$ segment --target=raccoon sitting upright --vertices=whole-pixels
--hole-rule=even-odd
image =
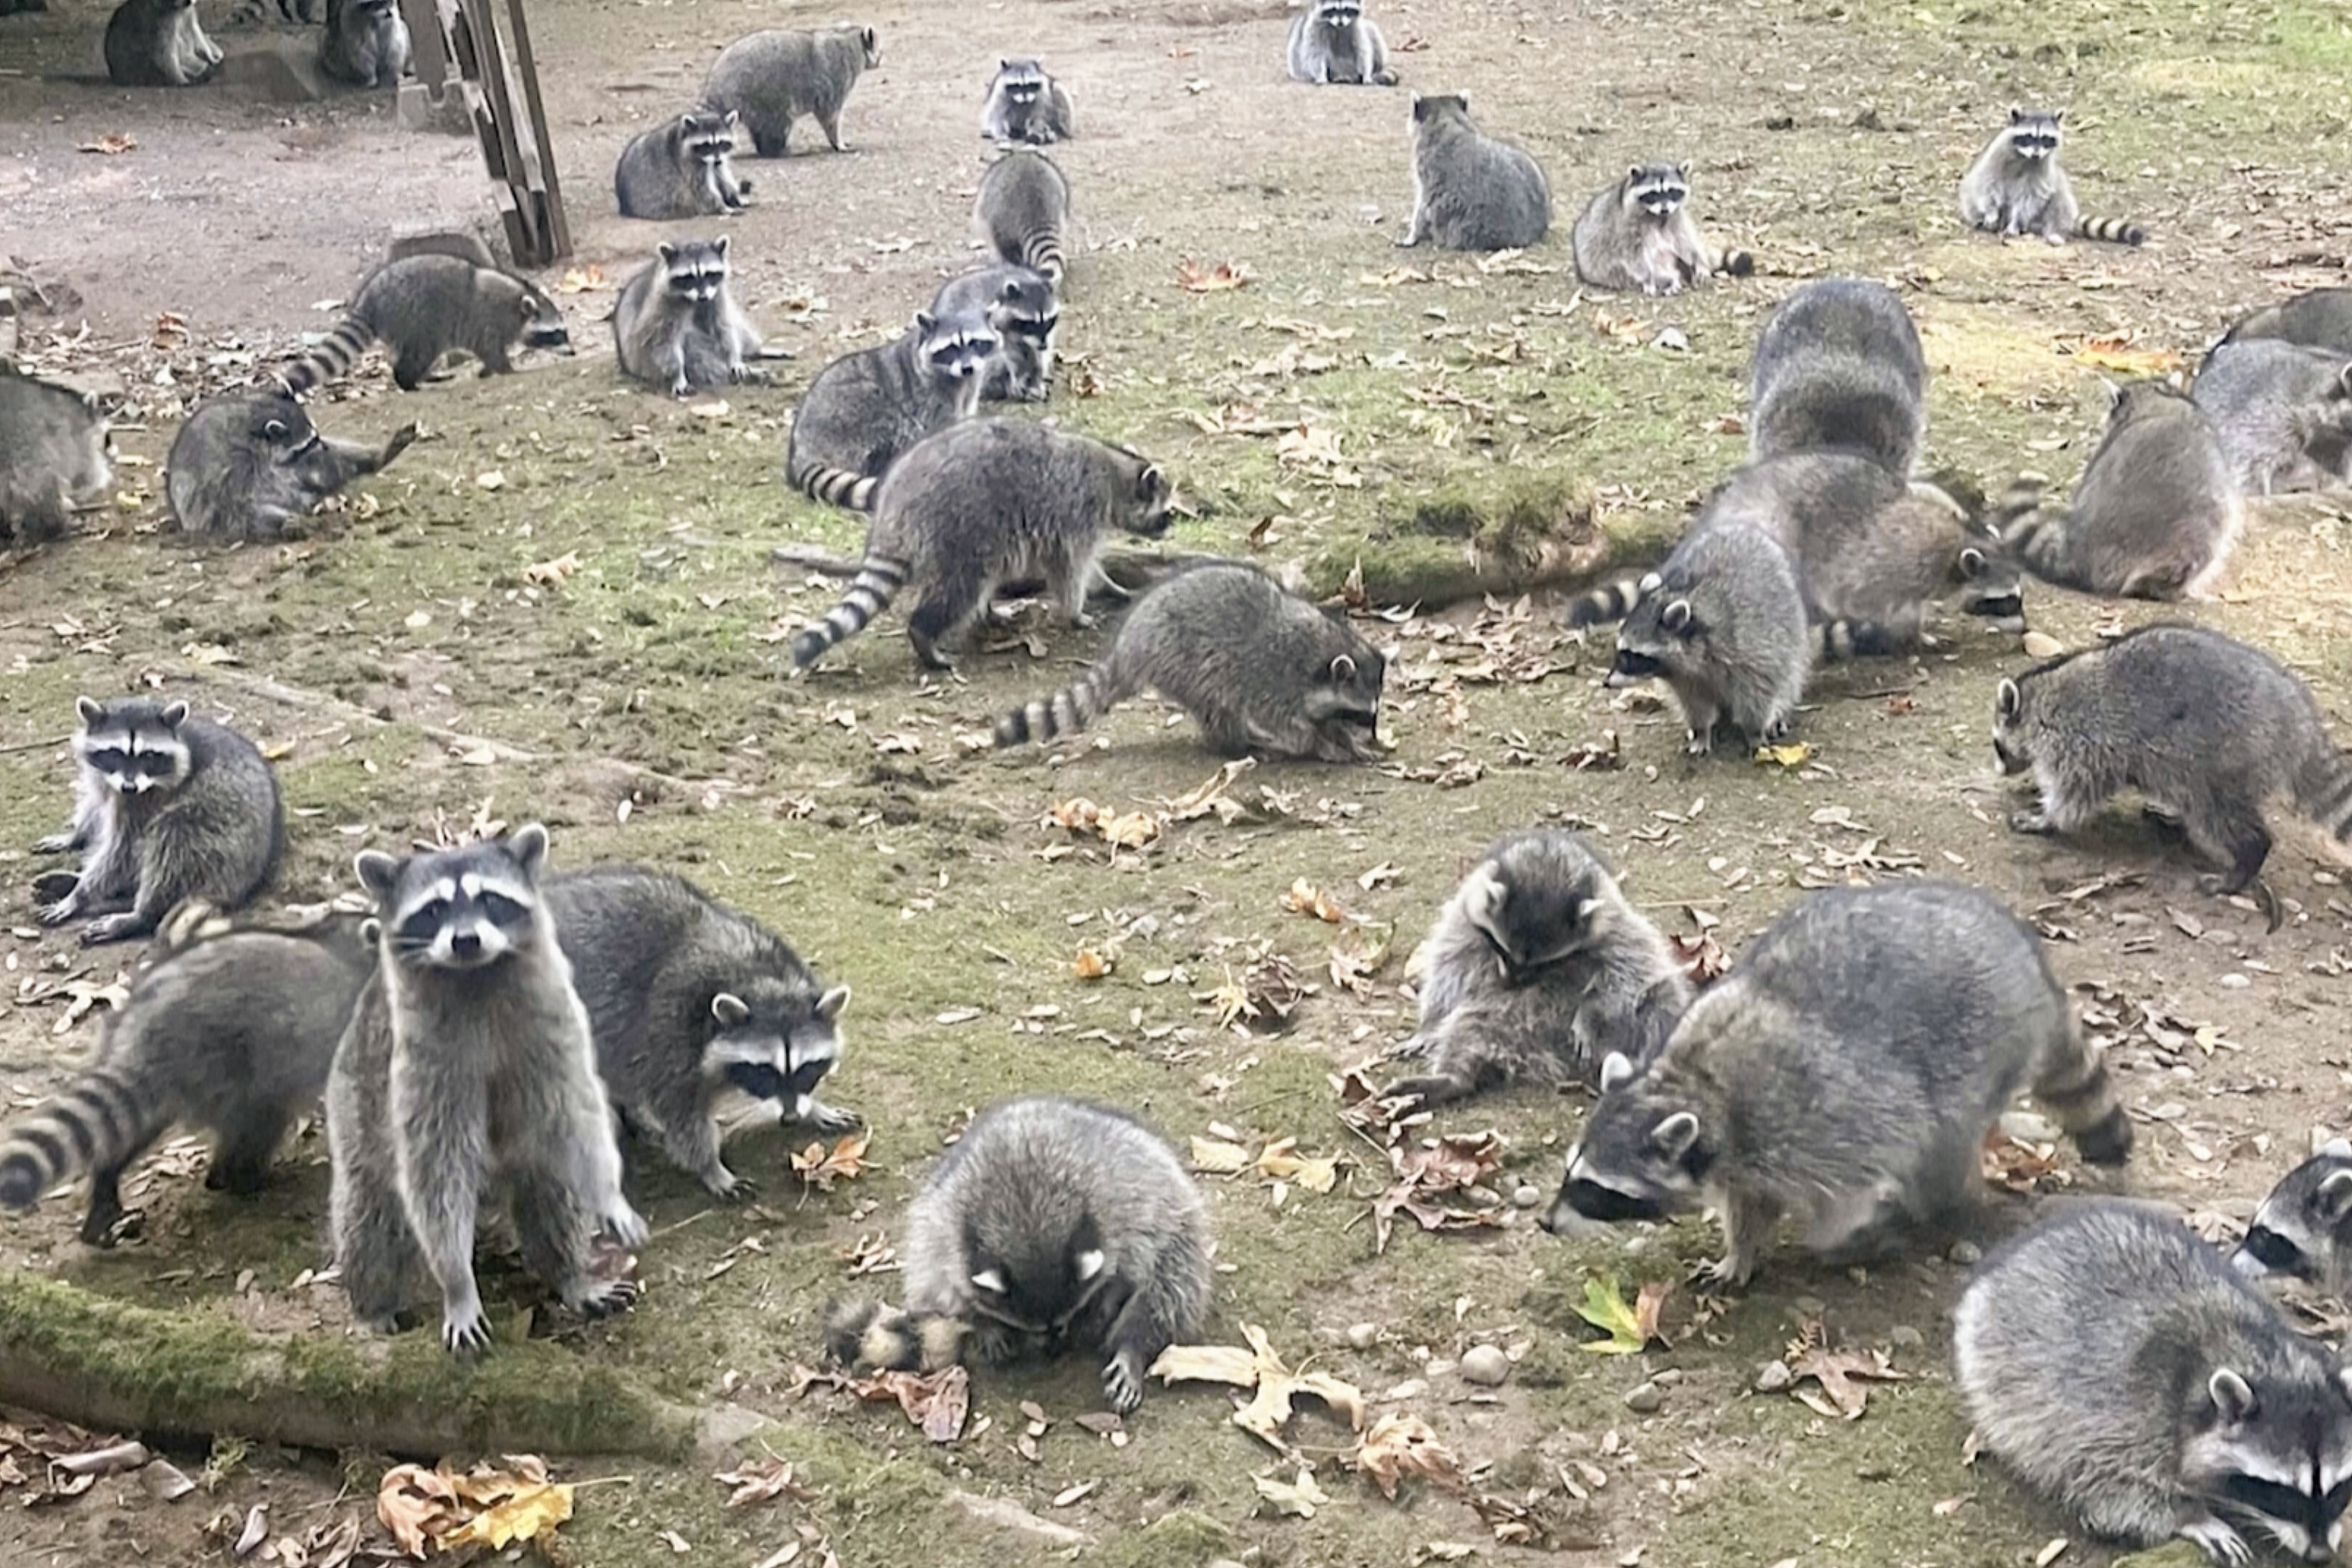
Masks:
[[[1107,1107],[1050,1095],[1002,1101],[979,1116],[933,1169],[909,1207],[902,1245],[906,1312],[898,1315],[866,1305],[836,1305],[828,1311],[827,1347],[836,1361],[868,1367],[912,1368],[923,1360],[963,1359],[987,1367],[1079,1349],[1103,1354],[1102,1384],[1112,1411],[1130,1415],[1142,1402],[1145,1372],[1165,1349],[1197,1333],[1205,1321],[1213,1287],[1206,1207],[1184,1166],[1163,1139],[1133,1117]]]
[[[389,1332],[424,1272],[440,1287],[443,1343],[453,1353],[480,1352],[491,1341],[472,1265],[478,1209],[498,1184],[530,1269],[553,1285],[572,1310],[594,1316],[626,1308],[638,1293],[630,1280],[599,1277],[593,1244],[601,1229],[629,1248],[644,1242],[646,1225],[622,1194],[622,1163],[589,1023],[541,888],[548,833],[533,823],[499,840],[404,858],[363,851],[355,869],[381,911],[380,957],[335,1054],[327,1096],[336,1258],[355,1319]]]
[[[1997,524],[2017,563],[2045,581],[2087,593],[2153,599],[2209,598],[2243,529],[2243,505],[2236,479],[2212,424],[2193,402],[2159,381],[2128,383],[2116,393],[2105,435],[2074,489],[2071,506],[2062,511],[2042,508],[2037,486],[2020,484],[1997,508]]]
[[[988,91],[980,121],[982,136],[995,142],[1042,145],[1071,139],[1074,134],[1073,103],[1069,92],[1034,58],[1002,58]]]
[[[64,535],[75,509],[99,501],[113,482],[114,470],[108,423],[95,396],[23,374],[11,363],[0,358],[0,542],[42,543]]]
[[[1601,1064],[1601,1089],[1545,1228],[1567,1228],[1577,1215],[1596,1220],[1658,1219],[1706,1205],[1723,1219],[1726,1256],[1700,1271],[1711,1284],[1744,1284],[1787,1213],[1801,1220],[1809,1250],[1832,1261],[1883,1254],[1910,1227],[1937,1225],[1961,1214],[1980,1188],[1983,1137],[2026,1087],[2092,1163],[2121,1163],[2134,1132],[2033,932],[1982,890],[1953,884],[1907,882],[1805,894],[1743,950],[1730,974],[1696,996],[1656,1056],[1642,1067],[1614,1052]]]
[[[933,669],[951,668],[952,661],[939,647],[986,609],[999,583],[1043,578],[1074,627],[1092,625],[1084,606],[1106,537],[1111,528],[1154,538],[1168,528],[1171,485],[1159,467],[1136,452],[1024,420],[979,418],[955,423],[919,442],[890,467],[876,491],[861,569],[838,605],[793,642],[794,669],[805,669],[829,648],[855,635],[909,587],[919,596],[908,616],[908,636],[919,663]]]
[[[2340,1298],[2352,1279],[2352,1139],[2330,1139],[2318,1152],[2292,1170],[2265,1195],[2231,1262],[2240,1274],[2254,1276],[2276,1272],[2312,1282]]]
[[[698,108],[638,135],[628,142],[616,165],[614,178],[617,208],[623,216],[650,219],[675,219],[737,214],[746,207],[751,183],[737,175],[730,162],[740,121],[739,111]]]
[[[696,391],[744,381],[751,374],[745,362],[760,352],[760,339],[735,299],[729,280],[728,237],[656,245],[656,259],[633,275],[623,287],[613,317],[618,361],[625,374],[683,399]]]
[[[1397,244],[1410,248],[1427,241],[1450,250],[1490,251],[1535,246],[1546,237],[1551,223],[1551,198],[1548,180],[1534,158],[1517,144],[1484,135],[1470,117],[1468,94],[1414,95],[1410,110],[1415,190],[1407,231]]]
[[[793,121],[804,116],[814,118],[834,152],[850,151],[841,139],[840,121],[845,103],[860,74],[880,64],[879,44],[873,27],[844,24],[812,31],[767,30],[750,34],[727,47],[713,64],[701,97],[709,105],[739,112],[761,158],[786,156]]]
[[[1654,296],[1671,295],[1720,273],[1745,278],[1755,270],[1753,257],[1743,249],[1714,249],[1706,244],[1687,206],[1690,164],[1658,163],[1633,165],[1622,178],[1594,195],[1577,220],[1572,232],[1572,252],[1579,278],[1593,287]]]
[[[980,181],[974,206],[974,226],[980,238],[1002,261],[1027,268],[1045,277],[1057,290],[1062,287],[1066,267],[1066,237],[1070,219],[1069,184],[1061,170],[1045,153],[1016,148],[992,163]]]
[[[1801,451],[1851,451],[1876,461],[1899,479],[1909,479],[1916,466],[1926,436],[1927,365],[1916,330],[1899,298],[1883,284],[1854,279],[1828,279],[1803,285],[1775,308],[1759,335],[1751,363],[1750,457],[1759,459]]]
[[[181,905],[199,931],[177,941],[135,979],[123,1008],[106,1019],[92,1061],[73,1082],[0,1136],[0,1205],[21,1209],[86,1168],[93,1173],[80,1238],[90,1246],[108,1247],[122,1213],[119,1183],[123,1173],[163,1131],[177,1122],[202,1126],[215,1134],[205,1186],[239,1194],[258,1193],[286,1127],[318,1100],[354,1001],[373,967],[374,949],[360,915],[331,910],[296,924],[213,921],[210,905]],[[184,923],[176,914],[166,935]]]
[[[2154,816],[2179,826],[2196,853],[2229,869],[2203,879],[2208,891],[2227,896],[2253,889],[2274,931],[2282,919],[2278,900],[2259,877],[2276,835],[2298,818],[2316,829],[2315,848],[2342,862],[2352,839],[2352,767],[2330,741],[2318,703],[2304,682],[2266,654],[2208,628],[2163,623],[2139,628],[2109,644],[2044,662],[1998,686],[1992,740],[2004,774],[2032,773],[2038,805],[2011,816],[2012,830],[2033,834],[2066,833],[2085,825],[2118,790],[2137,790]]]
[[[104,53],[110,79],[117,85],[138,87],[187,87],[210,80],[225,55],[202,29],[194,0],[125,0],[110,14],[104,34]]]
[[[2258,495],[2332,489],[2352,482],[2352,355],[2271,339],[2252,338],[2218,345],[2200,367],[2191,389],[2192,399],[2210,419],[2242,490]]]
[[[1305,83],[1393,86],[1399,79],[1389,65],[1387,46],[1376,23],[1365,15],[1361,0],[1307,0],[1307,4],[1293,16],[1288,37],[1286,60],[1291,79]]]
[[[173,440],[167,461],[167,496],[173,522],[184,533],[225,542],[279,539],[310,515],[322,500],[341,491],[352,479],[381,471],[418,437],[418,426],[406,423],[378,448],[321,437],[301,405],[282,391],[217,395],[197,407]]]
[[[1049,401],[1060,309],[1054,284],[1042,274],[1012,263],[997,262],[971,268],[947,280],[935,294],[929,313],[939,326],[982,327],[995,334],[998,345],[982,377],[980,397],[984,401]]]
[[[602,1079],[625,1122],[656,1137],[672,1161],[722,1199],[749,1195],[755,1188],[729,1170],[721,1157],[721,1131],[713,1113],[731,1092],[778,1103],[784,1124],[824,1135],[856,1126],[857,1116],[818,1100],[816,1089],[840,1059],[838,1019],[850,996],[846,987],[823,988],[792,947],[751,918],[721,904],[679,877],[617,865],[555,876],[541,888],[591,1023]]]
[[[2067,176],[2058,163],[2063,110],[2042,112],[2011,107],[2008,124],[1992,139],[1965,175],[1959,192],[1959,213],[1971,227],[2011,237],[2037,236],[2055,245],[2075,237],[2137,247],[2144,243],[2145,230],[2128,220],[2083,218]]]
[[[1396,1053],[1424,1061],[1427,1072],[1390,1084],[1380,1094],[1435,1106],[1517,1081],[1591,1085],[1611,1052],[1644,1063],[1664,1041],[1694,994],[1691,984],[1665,936],[1624,897],[1605,862],[1576,833],[1540,827],[1498,839],[1448,900],[1427,940],[1417,1031]]]
[[[371,343],[382,342],[393,356],[393,382],[403,391],[415,391],[445,354],[460,350],[478,358],[485,374],[511,374],[513,348],[544,348],[566,354],[573,352],[562,312],[551,296],[528,280],[498,268],[446,254],[418,254],[388,260],[365,278],[329,337],[288,365],[278,375],[286,389],[297,395],[351,374]]]
[[[319,55],[320,69],[331,78],[364,88],[388,89],[395,87],[409,63],[412,41],[395,0],[329,0]]]
[[[93,915],[80,933],[86,945],[148,934],[184,899],[202,899],[226,911],[241,908],[258,892],[277,868],[283,846],[283,808],[274,771],[251,742],[223,724],[192,715],[186,701],[128,696],[102,703],[86,697],[77,699],[75,804],[69,828],[36,844],[37,854],[82,853],[79,874],[52,873],[40,883],[57,895],[39,913],[43,923],[54,925]]]
[[[968,317],[942,321],[919,311],[908,330],[887,343],[844,354],[819,372],[795,406],[787,446],[787,482],[816,500],[858,511],[871,510],[876,489],[892,463],[922,438],[975,413],[987,370],[1001,342],[993,328]]]
[[[1997,1248],[1973,1275],[1954,1312],[1955,1380],[1983,1451],[2097,1535],[2131,1546],[2154,1546],[2179,1536],[2230,1568],[2255,1560],[2247,1534],[2269,1539],[2296,1562],[2334,1563],[2352,1489],[2352,1376],[2325,1347],[2299,1335],[2276,1308],[2177,1219],[2144,1205],[2107,1202],[2074,1205]]]
[[[1007,713],[995,723],[996,744],[1009,746],[1076,732],[1124,697],[1150,688],[1192,713],[1210,746],[1229,756],[1257,754],[1343,763],[1378,759],[1377,726],[1387,661],[1337,609],[1320,608],[1289,594],[1256,568],[1238,562],[1187,566],[1155,584],[1128,612],[1104,654],[1088,671],[1066,689]]]

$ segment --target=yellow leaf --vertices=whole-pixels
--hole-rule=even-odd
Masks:
[[[1216,1174],[1236,1174],[1248,1168],[1251,1163],[1247,1150],[1231,1142],[1195,1136],[1191,1140],[1192,1161],[1195,1170]]]
[[[2182,366],[2182,356],[2174,351],[2136,347],[2127,337],[2103,337],[2074,342],[2072,353],[2080,363],[2137,376],[2158,376]]]
[[[1218,1345],[1173,1345],[1163,1351],[1148,1370],[1147,1375],[1159,1376],[1166,1385],[1180,1382],[1211,1382],[1243,1387],[1254,1386],[1258,1377],[1258,1363],[1253,1352],[1241,1347]]]
[[[1327,894],[1303,878],[1295,879],[1285,900],[1285,907],[1295,912],[1308,914],[1328,923],[1340,923],[1346,917],[1344,910]]]
[[[1253,1479],[1260,1496],[1272,1504],[1278,1514],[1312,1519],[1318,1507],[1327,1504],[1330,1500],[1318,1486],[1310,1470],[1301,1468],[1295,1482],[1285,1482],[1272,1477],[1259,1476]]]
[[[1357,1468],[1374,1480],[1388,1500],[1394,1501],[1402,1478],[1417,1474],[1447,1489],[1461,1491],[1465,1484],[1458,1459],[1439,1439],[1425,1421],[1415,1415],[1392,1414],[1384,1416],[1362,1436],[1352,1459]]]
[[[1074,961],[1074,972],[1078,978],[1090,980],[1103,977],[1111,972],[1115,962],[1091,947],[1082,947]]]
[[[560,585],[567,581],[583,564],[577,552],[568,552],[564,555],[526,567],[524,573],[527,581],[534,584]]]
[[[573,1489],[571,1484],[545,1483],[525,1488],[474,1518],[457,1530],[437,1538],[436,1546],[445,1551],[462,1545],[481,1543],[497,1551],[518,1540],[530,1540],[572,1518]]]
[[[1794,768],[1803,763],[1811,754],[1811,746],[1802,742],[1761,746],[1755,752],[1755,760],[1760,763],[1773,763],[1784,768]]]

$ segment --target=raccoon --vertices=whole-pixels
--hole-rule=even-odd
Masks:
[[[1393,86],[1399,79],[1389,65],[1387,47],[1377,25],[1364,14],[1361,0],[1311,0],[1293,16],[1287,41],[1286,62],[1290,79],[1303,83]]]
[[[1070,218],[1069,184],[1058,166],[1044,153],[1018,148],[993,161],[982,177],[974,207],[975,226],[980,238],[1003,261],[1041,274],[1058,290],[1062,285],[1066,267],[1065,242]]]
[[[2352,288],[2334,287],[2310,290],[2249,313],[2231,326],[2222,342],[2240,342],[2261,339],[2275,339],[2352,356]]]
[[[906,1313],[835,1309],[829,1314],[828,1344],[837,1360],[900,1368],[953,1358],[997,1367],[1026,1355],[1052,1357],[1075,1348],[1103,1352],[1102,1384],[1111,1409],[1124,1416],[1140,1405],[1146,1370],[1167,1347],[1196,1333],[1205,1322],[1213,1285],[1207,1210],[1185,1167],[1162,1138],[1134,1117],[1108,1107],[1049,1095],[998,1102],[977,1118],[932,1170],[910,1205],[901,1247],[906,1284]]]
[[[2249,495],[2325,489],[2352,482],[2352,354],[2254,337],[2217,346],[2200,367],[2191,389],[2192,401],[2206,414],[2231,466],[2238,487]]]
[[[2231,1262],[2239,1273],[2252,1277],[2275,1272],[2311,1281],[2340,1298],[2352,1273],[2352,1140],[2336,1138],[2283,1178],[2264,1198]]]
[[[1041,274],[1021,266],[1000,262],[971,268],[945,282],[935,295],[929,312],[936,323],[983,327],[997,336],[998,345],[982,377],[980,397],[984,401],[1049,401],[1059,311],[1055,285]]]
[[[1041,145],[1071,139],[1074,134],[1073,104],[1066,88],[1045,71],[1041,62],[1034,58],[1002,58],[987,95],[980,121],[982,136],[995,142]]]
[[[1795,566],[1786,551],[1768,533],[1738,519],[1715,521],[1703,515],[1659,568],[1640,578],[1596,590],[1570,603],[1567,624],[1576,629],[1607,620],[1621,620],[1616,658],[1606,685],[1621,689],[1654,675],[1672,689],[1687,722],[1689,755],[1706,755],[1720,721],[1752,745],[1779,738],[1796,709],[1811,666],[1806,609]]]
[[[6,361],[0,361],[0,542],[42,543],[63,535],[75,509],[100,501],[114,481],[114,468],[108,423],[95,396],[23,374]]]
[[[506,271],[446,254],[422,254],[388,260],[366,278],[329,337],[286,366],[278,378],[296,396],[351,374],[372,343],[381,341],[393,354],[393,381],[402,391],[415,391],[446,353],[460,349],[479,359],[485,374],[509,374],[513,347],[550,349],[568,355],[573,351],[561,310],[537,285]]]
[[[791,947],[752,919],[717,901],[683,879],[619,865],[551,877],[541,888],[592,1026],[602,1078],[625,1121],[656,1136],[671,1160],[722,1199],[750,1196],[755,1186],[730,1171],[721,1159],[721,1131],[712,1112],[731,1091],[780,1105],[785,1123],[826,1135],[857,1126],[858,1117],[819,1101],[815,1091],[840,1058],[838,1020],[850,996],[846,987],[824,988]]]
[[[629,1248],[643,1244],[647,1228],[622,1194],[622,1163],[586,1015],[541,888],[548,843],[546,828],[531,823],[496,841],[399,858],[370,850],[356,858],[358,878],[382,910],[378,968],[366,983],[336,1052],[327,1090],[336,1258],[355,1319],[389,1332],[421,1266],[441,1289],[443,1345],[453,1353],[479,1353],[490,1343],[472,1264],[478,1209],[493,1180],[503,1188],[528,1267],[555,1286],[567,1308],[588,1316],[625,1309],[638,1294],[634,1282],[598,1278],[592,1245],[601,1228]]]
[[[696,390],[744,381],[750,374],[745,360],[760,352],[760,339],[734,297],[729,282],[728,237],[656,245],[656,259],[632,276],[622,289],[613,317],[619,363],[626,374],[652,385],[666,385],[674,396],[685,398]]]
[[[1160,580],[1128,612],[1102,658],[1071,687],[1007,713],[994,725],[997,746],[1010,746],[1076,732],[1126,696],[1150,687],[1193,715],[1209,744],[1224,755],[1263,754],[1339,763],[1378,760],[1377,729],[1386,661],[1338,609],[1318,608],[1286,592],[1262,571],[1241,563],[1211,563],[1186,568]]]
[[[102,703],[84,696],[77,700],[75,805],[68,828],[35,845],[37,854],[81,853],[80,869],[62,893],[39,911],[43,924],[54,925],[93,915],[79,933],[86,945],[147,934],[183,900],[199,897],[227,911],[241,908],[259,891],[277,868],[283,847],[283,808],[274,770],[250,741],[224,725],[191,715],[186,701],[128,696]],[[43,879],[44,888],[61,885],[62,876]]]
[[[986,609],[998,583],[1042,576],[1076,628],[1093,625],[1084,607],[1106,534],[1112,526],[1146,538],[1166,532],[1172,489],[1160,467],[1133,451],[1023,420],[991,417],[959,421],[916,444],[892,465],[875,491],[862,568],[834,610],[794,638],[794,670],[805,669],[829,648],[856,635],[910,585],[920,596],[908,616],[908,637],[919,663],[932,669],[952,668],[952,661],[939,647]]]
[[[28,1209],[45,1191],[87,1168],[93,1174],[80,1237],[93,1247],[109,1247],[123,1213],[118,1183],[125,1171],[167,1128],[179,1121],[203,1126],[216,1135],[205,1186],[243,1195],[260,1192],[284,1130],[323,1089],[333,1051],[373,963],[373,944],[362,935],[362,916],[332,910],[293,926],[211,921],[212,906],[191,902],[173,910],[173,926],[185,914],[222,927],[184,938],[136,978],[123,1009],[106,1020],[93,1060],[71,1085],[0,1137],[0,1205]]]
[[[1756,459],[1808,450],[1851,451],[1872,459],[1904,479],[1915,471],[1925,439],[1927,367],[1919,335],[1900,299],[1885,285],[1850,278],[1806,283],[1774,310],[1759,336],[1751,363],[1750,454]]]
[[[1979,1187],[1980,1144],[1999,1116],[2025,1087],[2063,1125],[2085,1161],[2112,1165],[2126,1159],[2134,1131],[2032,931],[1980,889],[1941,882],[1821,890],[1802,897],[1744,949],[1733,972],[1695,999],[1656,1056],[1640,1068],[1615,1051],[1601,1063],[1601,1089],[1544,1227],[1557,1232],[1591,1220],[1656,1219],[1706,1205],[1723,1219],[1727,1254],[1700,1273],[1716,1285],[1744,1284],[1787,1211],[1805,1221],[1807,1248],[1831,1261],[1880,1255],[1910,1226],[1932,1225],[1959,1214]]]
[[[821,371],[796,405],[787,443],[787,482],[818,500],[860,511],[871,510],[875,490],[890,465],[922,438],[973,414],[1000,339],[984,322],[940,321],[923,311],[907,331],[887,343],[843,355]]]
[[[385,264],[419,255],[440,255],[457,257],[486,270],[506,270],[479,234],[462,230],[442,230],[407,235],[392,240],[386,247]]]
[[[184,533],[229,540],[278,539],[354,479],[381,471],[417,438],[418,426],[405,424],[379,448],[322,437],[301,405],[285,393],[226,394],[204,403],[191,415],[173,441],[167,462],[167,495],[173,521]]]
[[[2274,931],[2283,917],[2275,897],[2259,877],[2277,833],[2299,817],[2318,830],[2317,850],[2342,861],[2352,837],[2352,768],[2327,735],[2319,705],[2305,683],[2267,655],[2209,628],[2159,623],[2137,629],[2103,647],[2051,659],[1998,686],[1993,723],[1994,749],[2004,774],[2032,773],[2040,801],[2010,819],[2013,831],[2031,834],[2067,833],[2087,823],[2117,790],[2137,790],[2156,818],[2178,826],[2195,851],[2229,870],[2203,879],[2208,891],[2226,896],[2252,889]]]
[[[2095,1534],[2146,1547],[2177,1536],[2197,1544],[2213,1563],[2247,1564],[2255,1553],[2241,1531],[2268,1536],[2297,1562],[2335,1562],[2352,1488],[2352,1373],[2294,1330],[2275,1307],[2175,1218],[2138,1203],[2077,1204],[1997,1248],[1976,1272],[1953,1313],[1956,1381],[1984,1451],[2000,1460],[2022,1483],[2063,1506]]]
[[[2042,509],[2037,488],[2027,482],[2013,488],[1997,509],[1997,524],[2018,563],[2047,582],[2097,595],[2159,599],[2210,598],[2243,530],[2243,504],[2230,460],[2210,419],[2193,402],[2159,381],[2126,384],[2116,394],[2104,437],[2074,489],[2071,508],[2055,513]]]
[[[1689,191],[1689,163],[1634,164],[1624,177],[1594,195],[1577,220],[1571,234],[1572,253],[1579,278],[1593,287],[1657,296],[1673,294],[1719,273],[1746,278],[1755,270],[1753,255],[1742,249],[1716,249],[1706,247],[1685,205]]]
[[[861,72],[879,66],[881,56],[874,28],[844,24],[814,31],[760,31],[740,38],[719,53],[701,94],[704,102],[723,110],[737,110],[760,158],[786,156],[792,122],[803,116],[814,117],[834,152],[851,151],[840,137],[843,107]]]
[[[110,16],[103,37],[109,79],[116,85],[134,87],[188,87],[206,82],[214,77],[225,54],[202,29],[194,0],[124,0]]]
[[[278,20],[287,24],[308,25],[323,21],[323,7],[319,0],[238,0],[228,16],[231,26],[250,26],[270,21],[273,13]]]
[[[1961,181],[1958,207],[1965,222],[1974,228],[2010,237],[2038,236],[2054,245],[2074,237],[2138,247],[2147,238],[2142,226],[2127,220],[2082,217],[2069,181],[2058,162],[2063,110],[2038,112],[2012,106],[2008,123],[1986,147]]]
[[[394,89],[410,63],[411,37],[394,0],[328,0],[325,28],[320,38],[319,65],[326,76],[364,88]]]
[[[1496,841],[1447,901],[1428,938],[1417,1028],[1396,1055],[1423,1059],[1429,1071],[1390,1084],[1381,1094],[1434,1107],[1516,1081],[1591,1085],[1611,1051],[1641,1064],[1655,1054],[1693,997],[1692,986],[1666,938],[1622,894],[1608,866],[1580,836],[1563,829],[1537,828],[1510,834]]]
[[[740,119],[739,111],[696,109],[630,140],[617,163],[614,176],[617,207],[623,216],[650,219],[678,219],[707,216],[729,216],[745,209],[751,182],[736,176],[730,160]]]
[[[1532,156],[1514,143],[1483,135],[1470,117],[1467,93],[1413,96],[1411,113],[1415,189],[1407,232],[1398,243],[1406,248],[1429,241],[1447,250],[1486,251],[1529,247],[1542,242],[1551,227],[1551,198],[1548,180]]]

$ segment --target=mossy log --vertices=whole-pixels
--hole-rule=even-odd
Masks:
[[[671,1459],[688,1452],[696,1438],[695,1413],[659,1399],[607,1367],[545,1343],[501,1344],[476,1363],[453,1362],[430,1331],[383,1339],[352,1339],[338,1333],[263,1337],[206,1313],[161,1310],[112,1300],[37,1274],[0,1273],[0,1399],[95,1428],[158,1436],[235,1436],[329,1450],[361,1449],[429,1459],[451,1453],[504,1452],[632,1454]]]

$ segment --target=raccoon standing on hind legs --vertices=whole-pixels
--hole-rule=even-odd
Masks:
[[[185,87],[211,80],[225,55],[203,30],[194,0],[125,0],[110,16],[104,34],[103,50],[110,79],[116,85],[143,87]]]
[[[320,39],[319,57],[320,68],[328,76],[362,88],[388,89],[396,87],[410,60],[411,38],[395,0],[329,0],[325,29]]]
[[[2145,230],[2134,221],[2083,217],[2069,181],[2058,161],[2063,111],[2031,111],[2012,106],[2008,124],[1992,139],[1963,178],[1958,197],[1961,216],[1971,227],[2011,237],[2037,236],[2056,246],[2074,237],[2137,247],[2145,242]]]

